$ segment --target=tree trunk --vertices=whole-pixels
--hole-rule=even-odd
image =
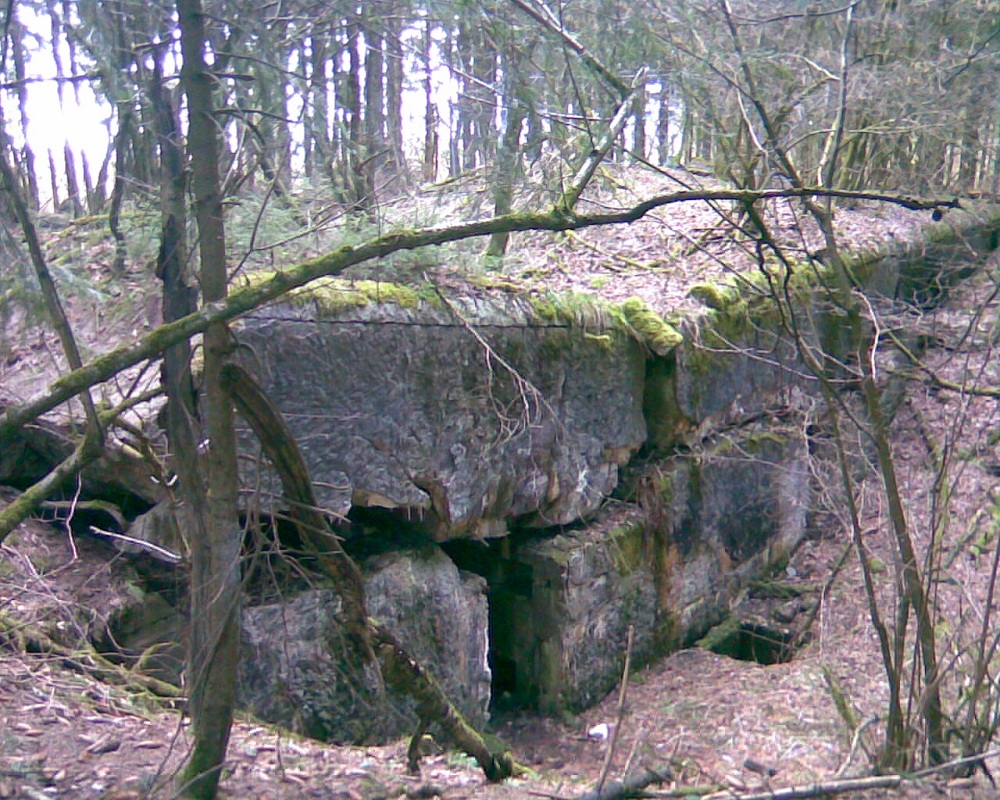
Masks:
[[[474,99],[471,111],[472,115],[469,141],[466,156],[466,166],[470,169],[491,164],[495,156],[495,134],[494,113],[498,99],[493,89],[496,78],[497,66],[497,56],[495,46],[481,26],[477,25],[472,34],[472,69],[474,77],[471,88]]]
[[[85,150],[80,150],[81,168],[84,190],[84,195],[86,202],[86,211],[88,215],[93,215],[97,213],[96,199],[93,180],[91,175],[89,161]]]
[[[384,110],[384,89],[385,63],[383,51],[384,37],[381,30],[381,19],[369,18],[363,30],[366,52],[364,62],[365,75],[364,88],[364,104],[365,140],[370,157],[382,149],[384,142],[385,115]]]
[[[332,158],[329,129],[328,86],[326,74],[328,59],[328,50],[327,40],[324,35],[315,32],[310,38],[311,73],[309,87],[309,128],[307,134],[308,147],[305,160],[306,176],[326,174],[327,162]]]
[[[673,157],[671,145],[671,138],[672,132],[670,112],[673,99],[673,91],[671,86],[665,79],[661,78],[660,104],[657,122],[657,139],[658,165],[662,167],[670,164]]]
[[[133,106],[131,102],[118,103],[119,128],[114,141],[116,167],[108,218],[110,230],[115,241],[115,255],[113,263],[113,272],[119,276],[124,275],[126,263],[126,239],[120,227],[120,215],[126,184],[127,145],[129,138],[129,130],[132,126]]]
[[[386,33],[385,40],[387,61],[385,66],[386,82],[385,88],[386,106],[386,131],[394,175],[405,183],[409,183],[409,173],[405,156],[402,114],[405,52],[401,37],[401,14],[392,12],[386,21]]]
[[[511,63],[509,83],[509,92],[505,131],[496,161],[496,167],[493,179],[494,213],[498,215],[511,213],[515,181],[520,169],[520,137],[522,125],[526,114],[525,105],[521,99],[522,88],[517,84],[519,71],[517,63]],[[510,234],[505,232],[492,234],[484,255],[500,258],[505,254]]]
[[[350,19],[347,24],[348,71],[344,77],[343,106],[347,131],[342,164],[347,201],[355,211],[369,211],[374,199],[370,196],[364,174],[365,164],[365,129],[362,111],[360,75],[361,71],[361,60],[359,49],[361,27],[356,19]]]
[[[78,219],[83,213],[83,208],[77,178],[75,160],[70,144],[67,142],[64,146],[64,157],[67,197],[73,217]]]
[[[646,157],[647,143],[645,125],[647,94],[644,87],[640,87],[636,94],[633,111],[634,130],[633,141],[633,155],[644,162]]]
[[[52,210],[57,211],[60,205],[58,175],[56,168],[54,154],[50,148],[47,153],[50,179],[50,183]]]
[[[260,164],[266,180],[273,184],[276,194],[280,197],[287,197],[292,184],[291,154],[292,138],[286,120],[288,116],[286,76],[276,71],[275,66],[283,64],[285,60],[282,42],[286,35],[286,24],[272,22],[268,25],[267,33],[259,36],[257,46],[260,51],[261,63],[254,65],[254,91],[257,107],[265,113],[260,115],[257,127],[259,138],[258,144]]]
[[[432,20],[426,19],[422,42],[422,57],[424,72],[424,79],[423,84],[425,105],[424,130],[424,152],[422,166],[422,177],[424,182],[431,183],[437,180],[439,151],[439,137],[438,132],[439,122],[437,108],[433,98],[432,69],[431,63],[432,47]]]
[[[39,193],[35,165],[35,157],[29,143],[27,105],[28,99],[24,41],[25,30],[19,20],[10,18],[14,6],[9,6],[7,22],[8,34],[11,39],[11,51],[13,58],[16,83],[16,89],[22,134],[25,140],[22,152],[23,156],[23,177],[25,181],[28,205],[33,209],[39,208]]]
[[[191,621],[188,663],[193,742],[192,751],[181,777],[184,795],[196,798],[213,798],[216,792],[231,730],[237,682],[241,599],[240,570],[241,533],[237,512],[237,465],[232,404],[220,385],[222,364],[232,345],[227,324],[219,322],[207,326],[204,337],[204,404],[207,438],[204,445],[205,486],[194,489],[205,492],[205,532],[190,541]],[[183,60],[182,82],[187,98],[189,121],[188,143],[191,171],[191,182],[198,225],[203,301],[206,305],[225,300],[227,293],[226,242],[218,169],[219,145],[213,102],[214,79],[205,61],[205,27],[200,0],[177,0]]]

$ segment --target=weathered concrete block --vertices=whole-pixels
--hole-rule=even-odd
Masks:
[[[497,687],[548,712],[583,708],[600,699],[620,678],[629,626],[634,626],[633,663],[640,664],[696,638],[725,615],[729,602],[749,580],[784,562],[805,532],[809,493],[806,444],[794,428],[773,430],[762,428],[711,443],[697,453],[651,467],[635,481],[643,508],[613,503],[586,527],[518,546],[492,587],[494,664],[499,671]]]
[[[647,380],[644,406],[653,443],[665,449],[685,439],[687,434],[709,420],[717,427],[749,420],[772,406],[784,404],[794,391],[816,391],[819,383],[801,357],[787,327],[795,327],[805,346],[821,352],[834,376],[844,376],[837,364],[851,361],[858,345],[813,270],[826,269],[821,264],[800,265],[790,294],[793,310],[780,312],[768,291],[752,289],[745,284],[697,285],[691,291],[706,304],[706,311],[685,320],[679,327],[684,339],[670,355],[651,364]],[[953,211],[947,220],[931,228],[921,242],[901,247],[887,243],[885,250],[850,255],[853,275],[866,292],[892,301],[924,307],[938,303],[948,287],[969,276],[1000,243],[1000,225],[993,210],[980,217]],[[793,326],[789,325],[790,313],[796,318]]]
[[[243,614],[244,632],[241,660],[240,704],[261,718],[309,736],[332,742],[378,742],[413,733],[416,722],[413,702],[389,692],[382,698],[364,691],[365,682],[350,659],[339,619],[341,602],[332,590],[316,589],[278,603],[246,608]],[[439,549],[431,547],[418,551],[398,551],[367,561],[364,569],[369,614],[386,624],[415,658],[436,676],[458,708],[477,726],[486,720],[490,698],[491,675],[488,663],[488,613],[484,579],[460,571]]]
[[[322,505],[342,513],[351,505],[397,508],[411,519],[421,519],[435,539],[504,535],[508,521],[540,527],[571,523],[592,513],[616,485],[618,470],[646,439],[641,406],[644,358],[638,343],[612,328],[592,335],[585,329],[538,317],[526,299],[470,297],[448,305],[373,303],[329,311],[314,303],[281,305],[254,314],[242,323],[237,336],[249,354],[248,364],[290,424],[312,474]],[[266,480],[253,457],[243,459],[243,475],[250,486]],[[256,451],[248,434],[242,444],[245,455]]]
[[[647,485],[643,505],[666,533],[662,540],[660,588],[661,607],[670,609],[679,638],[686,641],[702,633],[726,612],[729,600],[750,580],[785,562],[805,533],[811,494],[807,444],[799,427],[771,422],[734,432],[705,446],[698,454],[676,459],[671,470],[655,475]]]
[[[533,576],[529,594],[514,598],[513,634],[509,643],[498,640],[498,611],[494,608],[494,647],[499,651],[509,646],[520,692],[543,711],[579,710],[599,700],[620,679],[629,626],[634,626],[636,633],[633,658],[637,664],[649,661],[657,650],[658,609],[654,566],[642,514],[633,507],[621,506],[605,510],[595,521],[579,530],[532,543],[518,550],[514,558]]]

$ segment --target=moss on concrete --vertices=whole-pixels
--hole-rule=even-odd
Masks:
[[[432,286],[412,286],[385,281],[367,280],[354,280],[332,277],[320,279],[288,293],[283,300],[297,305],[314,304],[319,312],[326,315],[334,315],[345,310],[360,308],[376,303],[393,304],[406,309],[416,309],[423,303],[435,306],[440,305],[440,299]],[[272,279],[277,273],[273,272],[261,272],[252,274],[248,281],[249,286],[256,285]]]
[[[527,297],[532,312],[539,321],[551,324],[559,324],[583,328],[599,334],[621,327],[619,318],[614,307],[588,294],[567,292],[561,293],[532,294]]]
[[[676,328],[664,319],[647,305],[644,301],[637,297],[630,297],[621,304],[620,309],[626,323],[637,339],[655,353],[659,355],[664,355],[683,341],[683,337]]]
[[[373,303],[385,303],[394,304],[402,308],[417,309],[423,301],[433,301],[436,297],[431,290],[422,292],[417,288],[395,283],[367,280],[348,281],[332,278],[316,282],[292,294],[293,299],[301,295],[303,299],[314,300],[321,311],[331,314],[349,308],[363,307]]]
[[[742,294],[738,287],[730,284],[698,283],[690,287],[689,294],[711,309],[729,314],[744,302]]]
[[[706,635],[695,643],[698,648],[716,652],[723,646],[726,641],[738,635],[741,628],[741,622],[735,617],[728,617],[721,623],[710,629]]]
[[[611,529],[607,535],[609,550],[615,570],[623,577],[631,574],[645,564],[645,522],[641,520],[634,520]]]

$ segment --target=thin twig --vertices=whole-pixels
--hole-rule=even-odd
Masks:
[[[611,733],[605,758],[596,787],[596,793],[600,795],[604,787],[616,749],[620,732],[626,713],[626,701],[629,678],[634,637],[634,626],[630,625],[628,629],[624,664],[617,708],[616,720]]]
[[[89,529],[92,534],[106,537],[121,541],[139,548],[151,551],[170,563],[179,564],[184,560],[181,554],[160,546],[152,542],[123,534],[102,529],[95,526],[90,526]]]
[[[897,774],[881,776],[820,782],[810,785],[789,787],[775,790],[742,794],[738,794],[726,791],[704,796],[704,800],[798,800],[805,798],[821,797],[875,789],[896,788],[904,782],[904,776]]]
[[[659,208],[692,201],[713,202],[731,201],[745,204],[778,198],[828,197],[883,202],[913,210],[958,208],[959,200],[927,200],[895,194],[803,187],[762,191],[740,190],[680,191],[650,197],[624,210],[591,214],[568,213],[560,207],[537,213],[523,212],[439,227],[389,232],[359,245],[346,245],[274,275],[268,279],[232,292],[225,301],[213,302],[182,318],[158,327],[134,343],[120,347],[68,373],[38,396],[24,403],[6,407],[0,415],[0,438],[89,388],[144,360],[157,357],[163,350],[206,330],[212,324],[234,319],[319,278],[337,275],[354,265],[402,251],[476,238],[502,232],[521,232],[533,230],[563,231],[635,222]]]
[[[941,764],[935,765],[920,771],[914,774],[913,778],[921,778],[972,764],[980,763],[990,758],[1000,756],[1000,748],[960,758]]]

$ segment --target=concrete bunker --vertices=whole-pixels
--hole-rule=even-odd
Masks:
[[[429,645],[427,659],[464,664],[453,685],[475,687],[466,697],[473,715],[520,705],[551,713],[579,710],[599,700],[618,681],[629,626],[635,628],[634,661],[637,665],[696,640],[727,616],[731,602],[749,582],[782,566],[804,534],[810,495],[808,453],[796,400],[810,389],[787,344],[780,344],[766,319],[726,319],[728,333],[745,335],[725,351],[702,346],[721,310],[715,308],[680,325],[681,336],[658,344],[632,338],[597,311],[566,313],[518,298],[471,296],[460,301],[463,319],[483,332],[492,349],[483,347],[449,309],[413,302],[368,303],[330,311],[302,304],[272,308],[245,323],[239,334],[267,391],[289,418],[328,509],[350,516],[349,547],[370,566],[382,613],[409,606],[421,611],[409,621]],[[336,599],[320,587],[289,596],[281,614],[262,601],[246,622],[259,664],[270,658],[276,671],[257,682],[258,696],[274,697],[275,674],[293,706],[319,708],[337,664],[320,661],[321,623],[336,613]],[[389,733],[336,728],[337,718],[361,719],[341,697],[302,727],[329,740]],[[762,637],[789,644],[756,624],[740,620],[725,646],[757,658]],[[309,643],[285,662],[262,634],[297,614],[298,643]],[[432,575],[451,602],[447,613],[420,598],[420,579],[398,595],[396,576]],[[244,474],[248,485],[268,487],[266,469]],[[284,724],[289,709],[276,707],[254,709]],[[499,357],[514,365],[524,384],[497,367]],[[475,645],[446,654],[449,637]],[[916,293],[900,285],[897,262],[891,291]],[[753,313],[736,303],[729,316]],[[461,606],[475,606],[476,614],[459,616]],[[257,464],[247,436],[247,463]]]

